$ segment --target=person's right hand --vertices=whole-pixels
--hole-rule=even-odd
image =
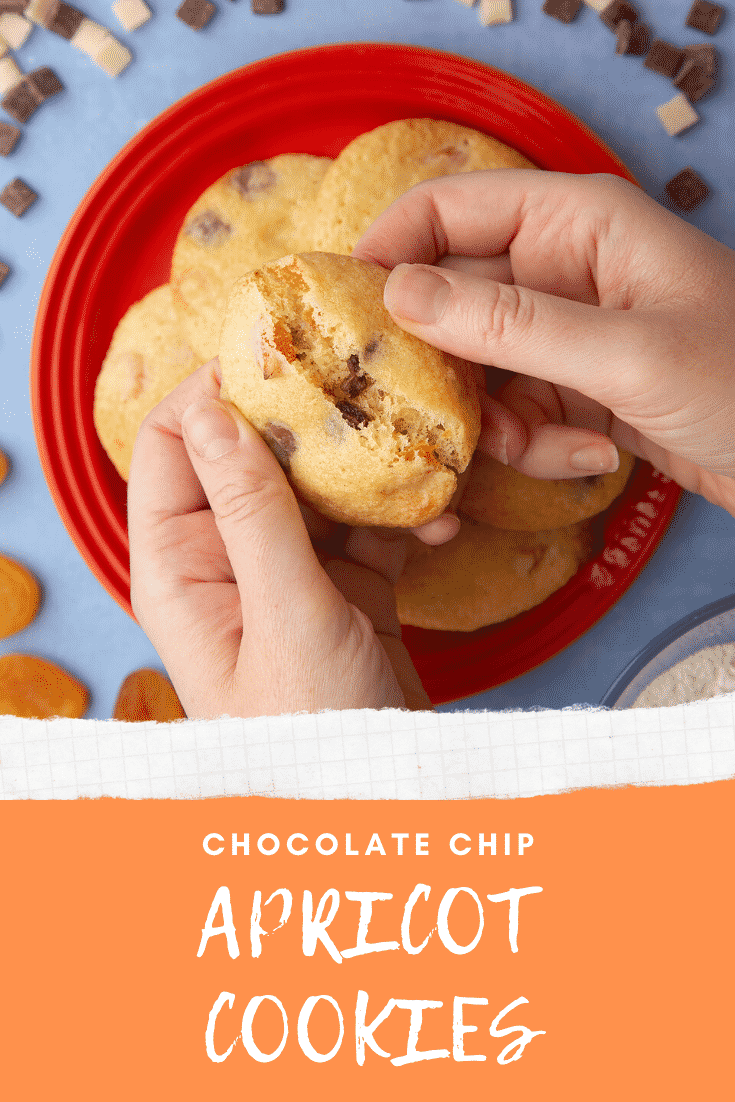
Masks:
[[[572,175],[524,170],[496,170],[440,178],[418,185],[391,205],[363,236],[352,254],[393,269],[386,286],[385,304],[399,326],[449,353],[515,373],[492,397],[482,394],[483,418],[479,449],[535,478],[564,478],[617,469],[615,444],[649,461],[680,484],[735,513],[735,253],[659,206],[635,186],[613,175]]]

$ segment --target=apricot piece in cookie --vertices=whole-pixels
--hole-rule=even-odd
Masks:
[[[459,473],[466,469],[478,439],[480,418],[475,376],[470,365],[428,345],[397,327],[383,305],[383,290],[389,272],[377,265],[335,254],[312,253],[285,257],[241,278],[230,295],[221,343],[222,397],[232,402],[267,440],[300,495],[326,517],[349,525],[418,526],[440,515],[454,494]]]

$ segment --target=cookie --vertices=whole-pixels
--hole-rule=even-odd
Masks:
[[[33,574],[18,562],[5,556],[0,556],[0,640],[26,628],[36,617],[40,603],[41,593],[39,585]]]
[[[141,668],[130,673],[123,682],[119,691],[112,715],[112,719],[130,722],[143,722],[147,721],[168,722],[187,718],[170,680],[157,670],[152,668]]]
[[[401,623],[427,629],[470,632],[511,618],[541,603],[570,579],[589,555],[590,539],[584,526],[573,526],[552,531],[526,532],[505,531],[463,520],[458,535],[444,545],[429,547],[411,535],[406,566],[395,587],[398,615]]]
[[[421,118],[394,121],[359,136],[346,147],[327,170],[314,204],[310,247],[315,250],[349,254],[366,229],[393,201],[420,182],[441,176],[484,169],[509,168],[536,168],[533,164],[515,150],[480,132],[447,121]]]
[[[232,288],[221,338],[222,397],[234,403],[263,436],[284,466],[295,489],[324,516],[350,525],[413,526],[438,516],[454,493],[458,474],[467,467],[479,434],[479,404],[472,366],[441,352],[398,328],[383,306],[383,289],[389,273],[378,265],[334,254],[313,253],[283,258],[245,276]]]
[[[47,719],[55,717],[81,718],[87,710],[89,699],[87,688],[58,665],[34,656],[18,654],[8,654],[0,658],[0,715],[10,715],[25,718]]]
[[[130,307],[116,329],[96,383],[93,408],[94,424],[103,447],[122,478],[127,481],[135,438],[146,415],[184,379],[203,363],[183,337],[177,312],[174,308],[170,286],[164,285],[149,293],[144,299]]]
[[[475,453],[469,479],[459,507],[462,514],[477,522],[508,530],[531,531],[564,527],[592,517],[605,510],[623,490],[633,469],[635,458],[629,453],[620,450],[620,465],[615,473],[569,479],[547,480],[532,478],[479,452]]]
[[[331,159],[302,154],[284,154],[265,161],[257,161],[231,170],[207,189],[189,210],[175,244],[172,262],[171,281],[185,337],[205,362],[217,354],[227,296],[233,283],[246,272],[284,255],[302,251],[305,246],[301,236],[304,213],[311,205]]]

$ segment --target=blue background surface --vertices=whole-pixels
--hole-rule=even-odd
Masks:
[[[568,27],[543,14],[540,0],[515,0],[515,22],[497,27],[481,27],[476,12],[453,0],[352,0],[286,0],[287,9],[278,16],[254,16],[246,0],[218,0],[218,11],[206,29],[196,33],[175,18],[176,3],[151,3],[155,16],[137,32],[124,32],[105,0],[83,0],[83,12],[106,26],[133,51],[134,61],[121,76],[113,80],[64,40],[38,27],[15,56],[24,72],[49,64],[63,81],[66,91],[43,106],[26,126],[15,152],[0,161],[0,189],[17,175],[40,193],[40,200],[19,220],[0,207],[0,258],[13,268],[0,293],[0,447],[11,458],[12,471],[0,489],[0,551],[23,561],[41,581],[45,598],[35,623],[0,644],[0,654],[19,651],[43,656],[66,667],[91,688],[90,718],[109,718],[121,681],[133,668],[162,664],[144,634],[103,589],[83,562],[56,512],[39,464],[30,411],[28,373],[34,316],[45,275],[64,228],[84,194],[115,153],[148,121],[183,95],[229,70],[273,54],[324,43],[375,41],[421,45],[472,57],[513,74],[552,96],[593,128],[627,165],[650,195],[661,197],[664,183],[688,164],[696,168],[712,188],[712,196],[687,220],[735,248],[735,80],[732,74],[735,39],[735,12],[730,11],[714,38],[684,27],[691,0],[655,0],[637,4],[642,19],[660,37],[680,45],[701,42],[715,44],[721,58],[718,88],[696,106],[703,121],[676,139],[666,135],[654,111],[677,91],[668,81],[644,68],[641,59],[614,55],[615,38],[588,7]],[[538,669],[499,688],[443,708],[561,707],[576,703],[598,703],[623,668],[650,639],[684,615],[735,590],[735,518],[686,494],[670,529],[649,565],[612,611],[576,643]]]

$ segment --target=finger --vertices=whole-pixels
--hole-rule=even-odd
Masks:
[[[467,273],[480,278],[490,279],[507,284],[513,284],[514,278],[509,253],[505,253],[496,257],[474,257],[451,255],[444,256],[437,261],[437,266],[443,268]]]
[[[353,527],[349,532],[345,546],[345,554],[351,559],[377,573],[391,585],[395,584],[405,565],[406,549],[406,539],[404,530],[373,527]]]
[[[195,401],[218,397],[220,389],[218,375],[220,361],[216,359],[204,365],[183,381],[151,411],[144,421],[135,440],[128,483],[128,526],[132,538],[150,530],[172,517],[184,515],[206,507],[207,500],[190,462],[181,432],[181,421],[184,411]]]
[[[183,436],[189,459],[206,496],[237,581],[245,622],[258,622],[259,616],[285,623],[308,620],[321,601],[328,612],[335,595],[316,558],[299,507],[284,474],[268,445],[232,404],[206,398],[188,407],[182,418]]]
[[[401,264],[391,272],[386,284],[383,301],[397,324],[434,346],[465,359],[525,374],[580,391],[608,408],[646,390],[651,370],[660,370],[661,350],[656,347],[656,314],[654,310],[623,311],[606,309],[531,290],[479,278],[465,273],[428,266]]]

